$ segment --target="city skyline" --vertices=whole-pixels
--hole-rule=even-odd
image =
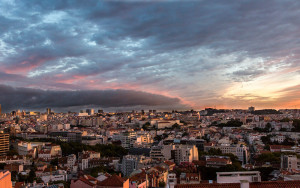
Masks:
[[[78,111],[89,107],[122,110],[135,109],[188,110],[192,109],[196,110],[211,107],[230,109],[234,108],[245,109],[253,105],[258,109],[292,109],[300,107],[300,93],[299,32],[300,26],[299,15],[300,2],[296,1],[283,2],[279,1],[206,1],[170,2],[110,1],[24,1],[2,0],[0,4],[0,91],[0,102],[3,112],[19,109],[43,109],[50,108],[65,111],[69,109]]]

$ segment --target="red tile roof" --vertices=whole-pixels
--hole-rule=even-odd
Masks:
[[[94,186],[96,185],[83,177],[81,177],[77,180],[75,180],[75,182],[79,180],[90,186]]]
[[[270,145],[270,149],[279,149],[286,148],[284,149],[289,149],[293,146],[278,145]]]
[[[100,186],[116,187],[123,187],[123,183],[126,181],[121,177],[116,175],[112,175],[112,176],[106,179],[99,183],[97,184]]]
[[[206,161],[202,160],[196,160],[192,161],[192,163],[198,166],[205,166],[206,165]]]
[[[260,187],[267,188],[300,188],[300,181],[269,181],[267,182],[254,182],[250,183],[250,188],[262,188]],[[209,183],[204,183],[202,184],[179,184],[175,185],[175,188],[240,188],[240,183],[224,183],[220,184],[216,183],[208,184]]]
[[[15,186],[14,188],[21,188],[24,184],[24,182],[17,182],[16,181]]]
[[[207,162],[230,162],[230,159],[220,158],[214,157],[216,158],[211,158],[207,159]]]
[[[175,163],[171,161],[165,161],[163,162],[169,166],[174,165],[175,165]]]

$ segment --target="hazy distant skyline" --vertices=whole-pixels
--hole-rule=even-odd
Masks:
[[[110,108],[131,108],[138,107],[147,109],[154,107],[158,109],[202,109],[206,107],[229,108],[246,108],[251,105],[260,108],[300,108],[300,65],[299,61],[300,51],[300,2],[296,0],[284,1],[235,1],[165,1],[72,1],[38,0],[26,1],[0,0],[0,103],[3,109],[10,110],[18,108],[23,109],[40,109],[46,107],[66,109],[90,106]]]

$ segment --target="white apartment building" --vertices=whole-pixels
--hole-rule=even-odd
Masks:
[[[205,147],[205,151],[210,151],[208,150],[212,148],[219,149],[225,154],[230,153],[231,153],[237,156],[240,161],[244,164],[248,164],[246,163],[249,161],[249,157],[250,153],[248,147],[242,144],[224,144],[216,146],[211,146]]]
[[[121,143],[123,148],[128,149],[132,148],[136,140],[136,132],[131,131],[129,132],[130,131],[121,133],[120,137]]]
[[[281,155],[281,168],[285,170],[300,170],[300,158],[296,158],[298,157],[295,155]]]
[[[88,158],[85,158],[81,160],[80,167],[81,170],[84,170],[88,168],[88,164],[89,160]]]
[[[67,172],[63,170],[59,170],[57,171],[53,174],[42,175],[41,178],[42,179],[44,183],[49,183],[51,180],[52,182],[59,181],[66,181],[68,180],[67,176]]]
[[[25,156],[29,154],[30,150],[31,151],[33,152],[33,156],[36,157],[37,157],[37,152],[38,148],[42,148],[40,147],[44,146],[44,143],[40,142],[41,143],[33,142],[19,142],[18,145],[18,151],[19,155],[25,155]]]
[[[162,152],[163,146],[152,146],[151,149],[150,153],[150,157],[154,160],[160,161],[164,161],[165,159],[165,158]]]
[[[67,159],[67,164],[68,168],[71,168],[75,165],[76,161],[76,155],[74,154],[72,154],[68,156]]]
[[[121,170],[124,176],[129,176],[133,171],[137,170],[138,165],[138,161],[139,161],[137,156],[129,155],[127,155],[123,157],[121,165]]]
[[[24,142],[20,142],[19,144],[18,142],[18,151],[19,155],[26,155],[29,153],[27,152],[33,149],[33,148],[30,142],[28,143]]]
[[[271,141],[275,142],[273,141],[275,141],[279,143],[285,142],[283,141],[287,138],[285,137],[287,136],[280,134],[278,135],[277,135],[271,138]]]
[[[179,164],[183,162],[192,162],[194,160],[198,160],[198,148],[194,145],[175,145],[175,149],[173,151],[172,149],[172,154],[171,154],[173,159],[176,164]]]
[[[172,157],[172,153],[171,151],[175,149],[175,145],[163,145],[161,146],[155,146],[151,147],[150,156],[153,160],[163,161],[168,160],[170,160]]]
[[[262,136],[266,136],[266,133],[250,133],[249,135],[248,133],[247,139],[249,143],[249,144],[253,144],[254,141],[258,141],[262,139],[261,138]]]

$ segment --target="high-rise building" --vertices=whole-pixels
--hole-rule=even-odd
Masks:
[[[199,160],[198,153],[198,148],[194,145],[175,145],[175,149],[171,151],[172,158],[173,158],[175,163],[178,164],[182,163],[183,162],[191,162],[195,160]]]
[[[94,109],[86,109],[86,113],[88,113],[88,115],[94,115]]]
[[[252,106],[248,108],[249,113],[250,112],[254,112],[255,111],[255,107]]]
[[[121,170],[124,175],[125,176],[129,176],[132,172],[136,170],[138,165],[138,157],[133,155],[127,155],[123,157],[121,165]]]
[[[136,140],[136,132],[132,131],[126,131],[128,132],[123,132],[120,136],[120,138],[122,146],[123,147],[126,149],[129,149],[133,147],[134,143]]]
[[[51,108],[47,108],[46,111],[48,115],[51,114]]]
[[[16,111],[12,111],[11,114],[12,116],[16,116]]]
[[[10,188],[12,187],[11,174],[8,170],[3,170],[5,171],[0,171],[0,187],[3,188]]]
[[[0,133],[0,155],[5,155],[9,150],[9,134]]]

